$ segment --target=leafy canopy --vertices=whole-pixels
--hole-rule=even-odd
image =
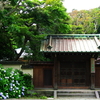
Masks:
[[[0,59],[13,60],[18,60],[18,59],[21,55],[25,49],[29,54],[29,58],[33,59],[34,60],[43,60],[43,56],[39,56],[41,55],[43,55],[39,53],[41,39],[42,39],[48,34],[57,34],[68,33],[71,31],[71,27],[69,23],[70,18],[68,14],[67,15],[66,10],[64,7],[62,3],[62,0],[41,0],[43,1],[37,0],[2,0],[4,1],[0,1],[0,9],[1,7],[0,14],[0,47],[1,45],[0,54]],[[14,50],[17,48],[22,48],[20,52],[21,53],[18,53]]]

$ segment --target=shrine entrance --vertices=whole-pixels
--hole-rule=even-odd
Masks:
[[[86,63],[84,62],[61,62],[60,67],[60,84],[59,85],[63,87],[84,87],[89,85],[89,81],[88,83],[89,80],[89,76],[88,78],[89,75],[87,75],[89,70],[88,69],[86,66]]]

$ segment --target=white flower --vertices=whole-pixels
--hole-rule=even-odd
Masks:
[[[18,81],[15,82],[18,83]]]
[[[14,77],[11,78],[14,79]]]
[[[3,71],[6,72],[6,70]]]
[[[16,91],[17,90],[20,88],[16,87]]]
[[[11,81],[14,82],[14,80]]]
[[[15,84],[12,85],[15,86]]]
[[[9,79],[9,77],[6,77],[4,78]]]
[[[21,95],[18,95],[18,97],[21,97]]]
[[[15,75],[17,75],[16,72]]]
[[[7,94],[6,92],[6,97],[9,98],[8,92]]]

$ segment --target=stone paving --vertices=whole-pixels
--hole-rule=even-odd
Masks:
[[[72,97],[70,98],[61,98],[53,99],[55,98],[42,99],[7,99],[10,100],[100,100],[100,99],[94,98],[76,98]]]

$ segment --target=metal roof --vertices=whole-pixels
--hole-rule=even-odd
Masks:
[[[73,34],[69,35],[69,34],[67,35],[51,35],[47,36],[47,39],[43,40],[41,44],[41,48],[40,51],[43,52],[67,52],[65,53],[70,52],[100,52],[99,46],[100,48],[99,41],[100,35],[94,35],[96,34],[90,35],[71,35]]]

